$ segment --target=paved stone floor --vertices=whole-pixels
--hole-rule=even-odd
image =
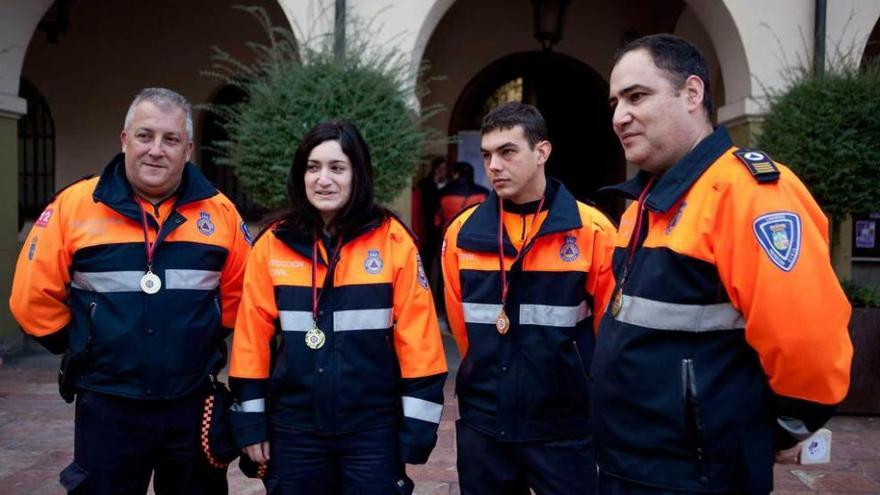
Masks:
[[[7,359],[0,367],[0,493],[7,495],[50,495],[64,493],[58,482],[58,472],[72,460],[73,427],[73,407],[64,403],[57,394],[55,367],[59,358],[34,350]],[[842,416],[833,418],[828,427],[833,431],[832,463],[823,465],[809,466],[776,466],[776,494],[784,495],[807,494],[849,494],[880,493],[880,417],[852,417]],[[416,481],[418,495],[459,495],[455,465],[454,422],[457,405],[452,393],[451,380],[446,385],[446,407],[441,425],[437,446],[426,466],[408,467],[408,472]],[[234,465],[230,470],[230,494],[263,494],[262,484],[246,479]],[[457,367],[453,345],[446,343],[453,373]]]

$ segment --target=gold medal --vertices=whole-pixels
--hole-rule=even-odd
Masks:
[[[510,327],[510,322],[503,308],[502,308],[496,320],[495,326],[499,334],[504,335],[507,333]]]
[[[156,294],[161,288],[161,279],[156,275],[150,271],[148,271],[141,277],[140,282],[140,289],[147,294]]]
[[[622,287],[616,293],[613,300],[612,307],[612,315],[616,317],[620,312],[622,308],[623,303],[622,298],[623,294],[622,293]]]
[[[324,344],[326,340],[326,337],[323,331],[318,328],[314,323],[312,327],[307,331],[305,335],[305,342],[307,346],[311,349],[316,350],[321,348]]]

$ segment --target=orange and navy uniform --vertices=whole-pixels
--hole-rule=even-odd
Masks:
[[[268,439],[267,423],[319,434],[350,433],[383,426],[399,425],[400,452],[403,463],[424,463],[433,448],[442,410],[446,363],[432,296],[413,237],[397,219],[388,215],[346,237],[335,254],[336,241],[318,241],[317,266],[312,265],[313,239],[299,236],[277,225],[258,238],[247,264],[241,310],[235,326],[229,380],[238,401],[232,424],[239,446],[248,446]],[[304,339],[313,322],[312,269],[318,290],[317,325],[327,340],[318,350],[307,347]]]
[[[600,316],[610,295],[608,267],[612,246],[613,225],[599,210],[577,201],[559,182],[549,178],[543,205],[536,221],[532,224],[539,202],[524,205],[504,204],[504,264],[510,286],[504,310],[510,321],[510,330],[502,336],[494,326],[502,308],[502,283],[499,267],[499,200],[493,191],[484,203],[466,210],[449,224],[441,253],[448,320],[462,358],[456,384],[461,420],[471,427],[500,441],[523,442],[589,436],[589,368],[594,346],[594,316]],[[515,265],[514,260],[520,249],[526,252]]]
[[[613,258],[613,271],[618,288],[599,328],[594,363],[593,417],[599,467],[607,475],[674,491],[765,493],[771,491],[774,450],[791,446],[820,427],[847,393],[852,349],[847,330],[851,309],[829,264],[828,222],[806,188],[788,168],[772,163],[764,153],[734,147],[726,130],[720,127],[659,178],[643,172],[614,189],[635,200],[622,217]]]
[[[435,219],[435,225],[442,230],[446,228],[451,221],[461,212],[469,207],[480,203],[485,200],[488,195],[489,191],[483,187],[460,179],[447,184],[440,192],[439,207]]]
[[[155,206],[137,197],[125,176],[124,157],[121,153],[105,168],[101,176],[79,181],[57,194],[31,229],[17,262],[9,306],[24,331],[55,353],[65,352],[82,358],[73,383],[76,388],[139,399],[169,399],[182,397],[207,384],[208,376],[225,366],[225,337],[234,324],[249,245],[247,230],[233,204],[207,181],[195,165],[187,163],[176,195]],[[139,285],[147,267],[142,211],[146,212],[148,238],[156,245],[151,271],[160,278],[162,288],[157,294],[144,294]]]

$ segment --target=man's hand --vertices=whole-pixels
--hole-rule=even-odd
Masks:
[[[775,454],[775,462],[779,464],[799,464],[800,462],[801,443],[799,443],[791,448],[785,450],[777,451]]]
[[[243,452],[246,453],[251,460],[257,463],[263,464],[268,462],[269,458],[269,441],[264,441],[264,442],[253,444],[242,449]]]

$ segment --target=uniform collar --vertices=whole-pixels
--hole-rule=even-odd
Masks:
[[[730,135],[725,127],[719,126],[714,132],[699,142],[695,148],[688,153],[664,174],[658,180],[645,201],[646,208],[656,212],[665,213],[684,195],[703,173],[721,156],[733,145]],[[650,172],[640,171],[635,177],[623,183],[601,189],[602,192],[611,192],[632,199],[637,199],[651,177]]]
[[[134,199],[134,191],[125,174],[124,154],[120,153],[113,158],[103,171],[93,194],[94,201],[103,203],[123,215],[141,222],[141,211]],[[186,162],[182,179],[175,194],[177,197],[175,210],[179,206],[212,197],[218,193],[217,189],[206,179],[197,166],[190,162]]]
[[[498,196],[493,190],[484,202],[480,204],[462,226],[457,239],[457,245],[470,251],[489,252],[498,252]],[[545,208],[549,212],[535,237],[581,228],[582,224],[576,201],[569,191],[556,179],[548,178],[545,193]],[[503,241],[505,253],[511,255],[516,255],[516,250],[505,232]],[[534,205],[527,213],[531,214],[538,205]]]
[[[314,238],[310,236],[307,237],[296,233],[284,227],[283,223],[279,223],[276,227],[272,229],[275,237],[294,251],[311,260]],[[383,215],[370,221],[343,237],[341,248],[352,241],[377,229],[392,215],[388,211]],[[318,263],[322,265],[327,265],[326,261],[319,255]],[[337,238],[331,238],[331,243],[335,244]]]

